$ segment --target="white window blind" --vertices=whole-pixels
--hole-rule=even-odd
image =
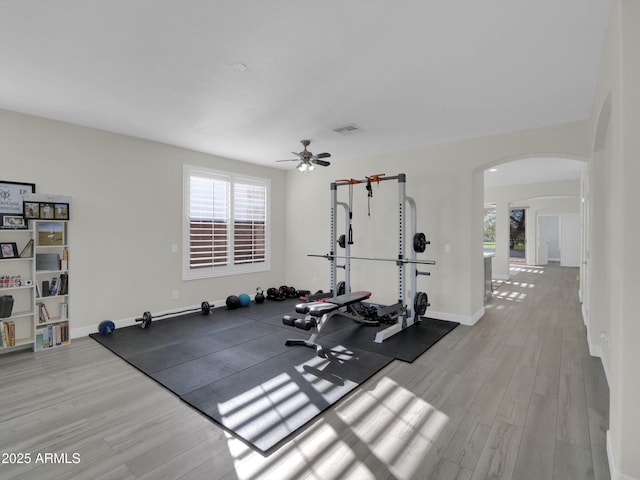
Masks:
[[[253,184],[243,184],[238,181],[234,183],[233,198],[233,209],[234,229],[233,256],[235,264],[259,263],[264,262],[265,256],[266,198],[266,187]]]
[[[269,181],[265,179],[250,178],[194,167],[185,167],[185,213],[184,250],[186,254],[183,269],[185,278],[197,278],[269,270],[268,215]]]

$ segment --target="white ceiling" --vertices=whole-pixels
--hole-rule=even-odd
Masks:
[[[429,145],[586,119],[590,114],[611,0],[211,0],[0,0],[0,107],[148,139],[236,159],[281,168],[295,168],[295,162],[274,163],[301,149],[300,139],[310,138],[312,152],[331,151],[334,168],[350,159]],[[340,136],[332,129],[348,123],[356,123],[363,131],[351,136]],[[238,70],[236,63],[246,64],[246,71]]]

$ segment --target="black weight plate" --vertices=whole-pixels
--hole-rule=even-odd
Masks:
[[[414,303],[414,310],[417,315],[421,316],[425,314],[427,310],[428,304],[428,295],[424,292],[417,292]]]
[[[415,252],[419,253],[423,253],[426,249],[427,242],[426,239],[425,234],[421,232],[414,234],[413,241],[413,247]]]

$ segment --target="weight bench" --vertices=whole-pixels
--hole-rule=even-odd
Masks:
[[[295,309],[297,313],[304,314],[305,318],[294,318],[286,314],[282,320],[285,325],[291,326],[305,330],[311,330],[311,336],[307,339],[288,339],[285,343],[286,346],[305,346],[316,349],[319,356],[325,357],[320,345],[315,342],[324,324],[333,316],[337,314],[342,314],[352,306],[371,297],[371,292],[363,291],[359,291],[330,298],[322,302],[315,302],[303,303],[296,305]]]

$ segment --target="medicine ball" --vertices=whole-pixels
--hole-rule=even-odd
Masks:
[[[250,300],[251,302],[249,295],[245,293],[243,293],[238,296],[239,302],[240,307],[248,307],[250,304]]]
[[[238,296],[234,295],[231,295],[227,297],[226,302],[226,306],[230,309],[235,309],[239,307],[240,305],[240,301]]]
[[[111,321],[106,321],[100,322],[98,329],[99,333],[104,336],[110,335],[115,329],[115,324]]]

